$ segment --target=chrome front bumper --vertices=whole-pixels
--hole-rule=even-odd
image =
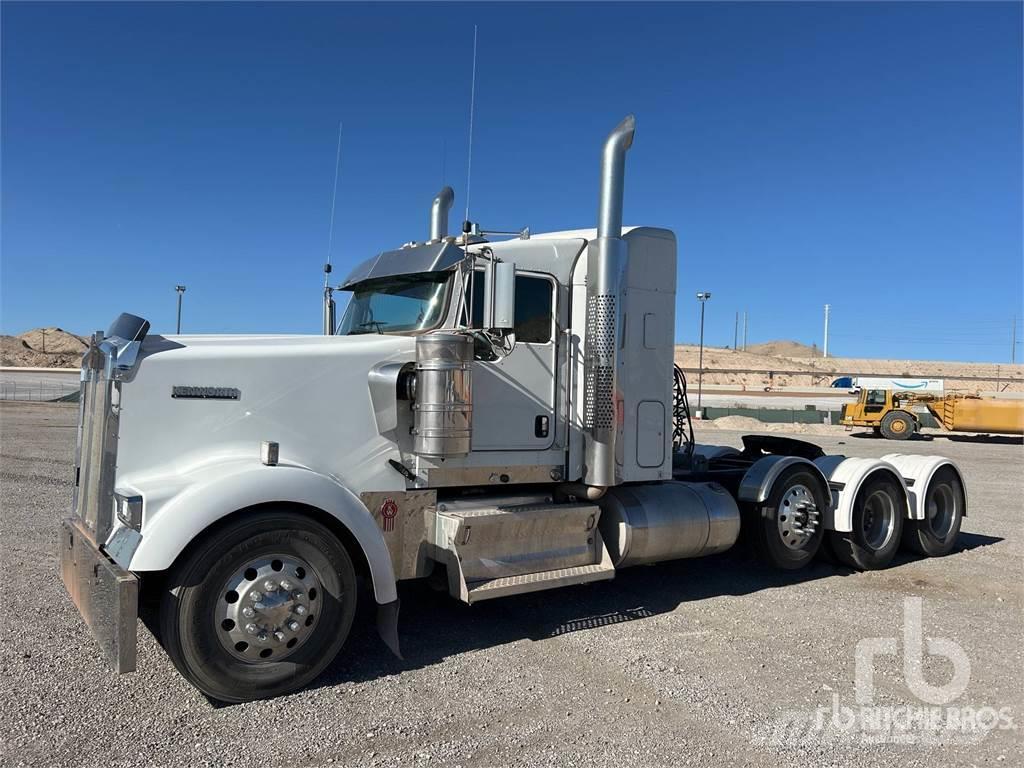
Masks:
[[[60,551],[61,573],[64,585],[113,669],[120,674],[136,670],[138,601],[138,580],[136,576],[117,565],[98,549],[81,518],[69,518],[62,522]]]

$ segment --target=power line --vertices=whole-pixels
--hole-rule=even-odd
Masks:
[[[919,338],[899,335],[879,336],[868,336],[860,334],[833,334],[832,337],[847,338],[877,342],[892,342],[909,343],[921,345],[950,346],[1004,346],[1006,341],[985,341],[954,339],[945,339],[933,337]]]
[[[830,304],[826,303],[824,306],[824,331],[823,354],[823,358],[828,358],[829,325],[830,313]]]

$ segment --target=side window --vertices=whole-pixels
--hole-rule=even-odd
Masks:
[[[545,278],[522,275],[517,275],[516,280],[515,315],[515,326],[514,330],[517,342],[532,343],[546,343],[551,341],[553,322],[553,283]],[[483,301],[486,288],[486,275],[478,270],[474,276],[473,299],[473,315],[472,326],[476,328],[483,327]]]

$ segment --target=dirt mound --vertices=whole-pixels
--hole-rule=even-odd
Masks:
[[[87,342],[84,338],[55,327],[31,330],[18,336],[0,336],[0,366],[26,367],[75,368],[80,365],[82,355],[87,347]]]
[[[816,345],[809,346],[792,340],[778,340],[758,344],[748,345],[746,351],[755,354],[796,358],[821,358],[821,352]]]
[[[745,416],[735,415],[730,415],[711,420],[715,428],[740,431],[744,430],[757,431],[765,431],[766,424],[754,418]]]
[[[82,355],[88,345],[87,340],[57,327],[35,329],[24,333],[18,337],[31,349],[48,354],[54,353],[59,354],[64,353]]]
[[[947,391],[983,392],[996,391],[1024,392],[1024,365],[919,360],[803,357],[780,354],[770,354],[756,350],[770,345],[750,345],[746,351],[717,347],[705,347],[703,353],[704,373],[703,384],[729,387],[739,391],[760,391],[790,387],[826,387],[838,376],[884,376],[932,378],[945,379]],[[685,369],[689,383],[695,386],[700,355],[698,345],[676,345],[674,361]],[[770,344],[795,344],[795,342],[771,342]]]

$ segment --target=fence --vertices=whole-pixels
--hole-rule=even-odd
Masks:
[[[80,388],[80,383],[77,377],[69,377],[69,381],[56,381],[48,379],[34,380],[19,376],[17,380],[10,380],[0,381],[0,400],[9,400],[43,402],[51,402],[56,401],[73,402],[77,401]]]
[[[703,408],[704,418],[710,420],[732,415],[743,416],[753,418],[765,423],[782,423],[817,424],[830,423],[838,426],[841,416],[841,410],[819,410],[809,407],[802,410],[796,409],[786,409],[743,407],[716,407],[711,406]],[[937,421],[929,412],[916,412],[921,421],[922,426],[932,428],[940,427]]]

